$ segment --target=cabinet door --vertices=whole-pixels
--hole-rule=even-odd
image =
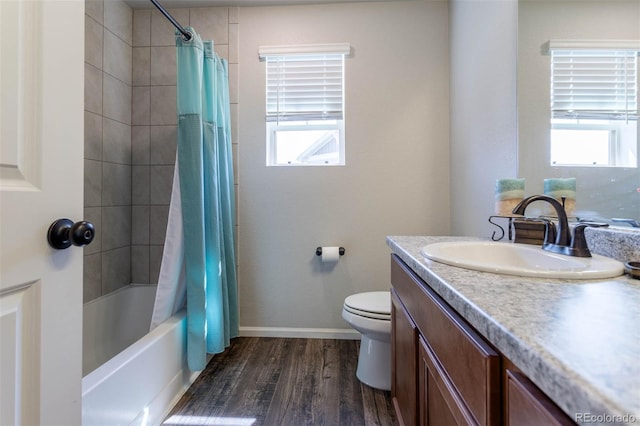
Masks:
[[[392,289],[392,362],[392,399],[400,425],[412,426],[416,424],[417,416],[417,392],[416,385],[417,330],[415,325],[409,316],[394,290]]]
[[[506,390],[505,401],[506,425],[521,426],[530,426],[547,425],[551,426],[570,425],[576,424],[567,416],[527,378],[523,374],[507,369],[506,372]]]
[[[474,425],[478,423],[470,412],[463,399],[456,389],[428,343],[420,336],[419,341],[419,364],[418,371],[419,375],[418,386],[419,412],[420,420],[418,424],[422,426],[445,426]]]
[[[438,366],[443,370],[441,375],[445,380],[446,385],[453,389],[451,393],[459,398],[459,407],[465,407],[464,414],[472,417],[468,424],[493,425],[501,425],[501,374],[500,355],[456,312],[400,259],[392,256],[391,274],[393,287],[416,326],[419,334],[424,339]]]

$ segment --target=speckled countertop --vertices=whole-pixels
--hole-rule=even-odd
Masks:
[[[611,279],[587,280],[563,280],[519,277],[474,271],[450,266],[426,259],[420,253],[421,248],[430,243],[448,240],[468,240],[473,238],[450,237],[394,236],[386,238],[388,246],[496,348],[519,368],[573,420],[584,424],[640,423],[640,281],[623,276]]]

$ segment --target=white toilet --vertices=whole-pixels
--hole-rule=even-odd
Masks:
[[[391,299],[389,291],[375,291],[355,294],[347,297],[344,302],[342,316],[348,323],[362,335],[356,374],[357,378],[363,383],[374,388],[385,390],[391,390]]]

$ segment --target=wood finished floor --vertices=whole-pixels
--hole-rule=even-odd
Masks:
[[[355,376],[359,345],[359,341],[347,340],[276,338],[240,337],[233,340],[230,347],[222,353],[214,356],[204,371],[174,407],[163,424],[168,425],[221,425],[256,426],[347,425],[360,426],[379,425],[384,426],[397,424],[389,392],[374,389],[360,383]]]

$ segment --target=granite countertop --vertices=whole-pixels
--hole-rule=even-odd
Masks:
[[[640,424],[640,281],[623,276],[610,279],[586,280],[567,280],[519,277],[474,271],[450,266],[426,259],[419,253],[422,247],[432,242],[477,239],[457,237],[392,236],[387,238],[387,244],[391,249],[496,348],[520,369],[574,421],[586,424]]]

